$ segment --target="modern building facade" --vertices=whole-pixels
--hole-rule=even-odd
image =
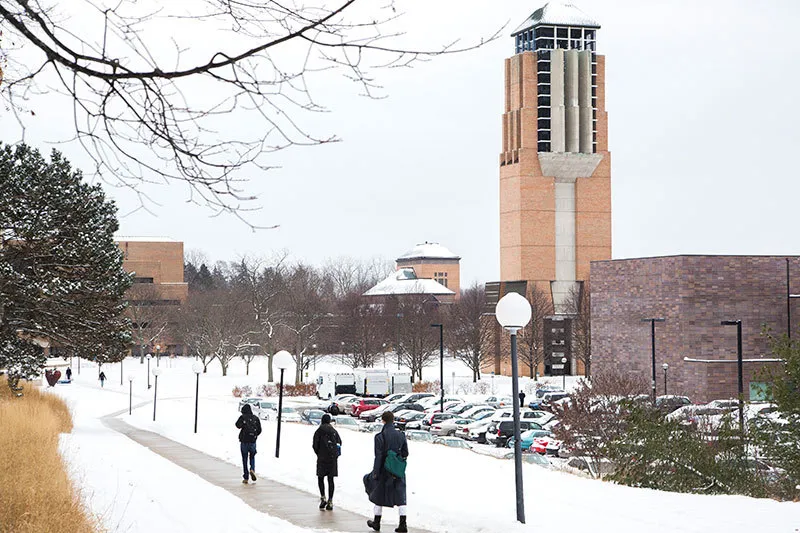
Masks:
[[[611,176],[607,113],[605,106],[605,57],[597,53],[597,35],[600,25],[573,5],[551,2],[534,12],[513,34],[515,55],[505,60],[505,106],[502,121],[502,151],[500,155],[500,282],[487,285],[487,292],[495,295],[492,305],[505,294],[500,288],[512,282],[524,282],[529,299],[534,286],[546,295],[552,307],[553,318],[569,327],[571,309],[568,301],[587,289],[591,261],[611,259]],[[542,370],[573,373],[578,366],[571,354],[568,365],[562,368],[551,360],[556,352],[550,351]],[[559,360],[570,351],[557,349]]]
[[[365,297],[375,297],[409,295],[429,295],[435,298],[439,303],[451,303],[460,296],[460,257],[438,243],[430,243],[426,241],[416,246],[396,259],[396,266],[397,270],[375,286],[364,293]]]
[[[761,373],[778,363],[758,361],[773,358],[763,332],[766,327],[778,336],[800,324],[800,303],[790,295],[800,292],[800,257],[772,256],[701,256],[685,255],[594,262],[591,267],[592,373],[605,372],[625,373],[642,376],[649,384],[652,377],[652,348],[651,325],[642,319],[656,318],[665,320],[655,324],[656,388],[658,395],[665,392],[689,396],[695,403],[737,397],[738,387],[736,327],[724,326],[720,322],[742,320],[744,398],[759,398],[765,378]]]

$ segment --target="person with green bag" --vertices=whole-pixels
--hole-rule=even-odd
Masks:
[[[384,424],[381,432],[375,435],[375,457],[372,471],[364,476],[364,485],[370,501],[374,504],[374,518],[367,521],[367,525],[375,531],[380,531],[382,515],[382,508],[398,506],[399,510],[399,526],[395,529],[395,533],[404,533],[408,532],[406,517],[406,486],[405,467],[407,458],[409,454],[405,434],[397,430],[394,426],[394,416],[392,412],[386,411],[380,416]]]

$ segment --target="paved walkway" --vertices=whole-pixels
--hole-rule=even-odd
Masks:
[[[239,472],[234,465],[169,439],[153,432],[136,428],[115,417],[118,413],[114,413],[101,419],[106,426],[124,435],[177,465],[197,475],[208,482],[225,490],[238,497],[254,509],[288,521],[297,526],[341,532],[352,532],[356,533],[373,531],[366,524],[366,517],[337,508],[333,512],[317,510],[318,496],[262,477],[254,484],[242,484]],[[383,525],[382,531],[394,531],[396,524],[392,521]],[[413,533],[430,533],[423,530],[414,528]],[[389,513],[392,517],[396,519],[395,513]]]

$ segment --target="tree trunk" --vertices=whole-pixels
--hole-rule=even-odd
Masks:
[[[479,377],[479,373],[473,369],[473,383],[475,383],[478,381]]]
[[[249,376],[249,371],[250,361],[248,358],[246,361],[246,375]]]
[[[274,355],[275,354],[271,353],[267,355],[268,359],[268,380],[269,384],[274,382],[273,367],[273,359]]]

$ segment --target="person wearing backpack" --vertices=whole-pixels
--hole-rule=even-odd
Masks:
[[[333,510],[333,505],[332,501],[335,487],[334,482],[334,477],[338,476],[338,458],[342,441],[337,431],[332,427],[330,414],[323,414],[320,425],[314,434],[312,447],[317,457],[316,470],[320,495],[319,509]],[[327,476],[328,483],[328,498],[325,497],[325,486],[324,481]]]
[[[252,409],[249,404],[245,404],[242,409],[241,415],[236,422],[235,426],[240,429],[239,437],[243,466],[243,483],[248,484],[248,473],[250,479],[255,482],[257,479],[255,472],[256,441],[262,430],[260,420],[252,413]],[[249,472],[248,469],[248,456],[249,458]]]
[[[367,521],[367,525],[376,531],[380,531],[382,512],[382,507],[390,507],[399,506],[399,526],[395,529],[395,533],[404,533],[408,532],[406,518],[406,490],[405,463],[409,453],[405,434],[397,430],[394,426],[394,414],[389,411],[385,411],[380,415],[384,425],[381,431],[374,437],[374,462],[372,472],[364,477],[365,488],[369,496],[369,500],[374,504],[374,518]]]

